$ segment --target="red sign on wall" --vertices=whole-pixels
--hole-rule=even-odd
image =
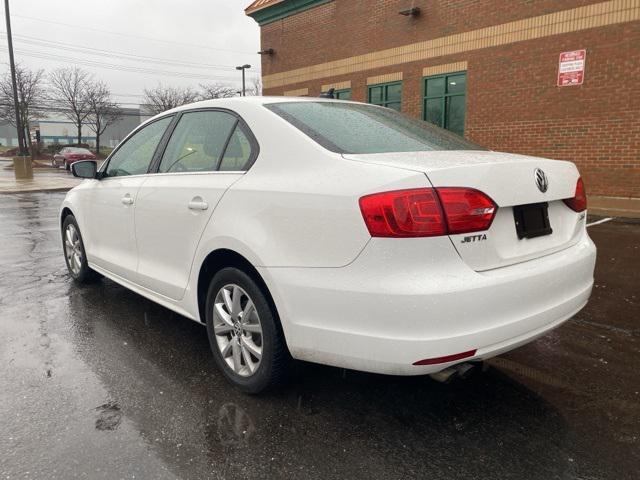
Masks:
[[[560,53],[557,83],[558,86],[565,86],[582,85],[584,78],[584,74],[586,55],[586,50],[580,50]]]

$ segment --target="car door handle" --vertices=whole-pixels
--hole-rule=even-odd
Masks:
[[[126,194],[121,200],[124,205],[132,205],[134,202],[133,198],[128,194]]]
[[[208,203],[204,201],[201,197],[194,197],[188,204],[188,208],[192,210],[207,210],[208,208]]]

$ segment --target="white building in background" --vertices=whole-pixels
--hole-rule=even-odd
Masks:
[[[77,128],[68,118],[60,116],[51,116],[32,123],[31,128],[32,136],[35,136],[35,130],[40,130],[40,141],[46,145],[53,144],[67,145],[77,143]],[[137,108],[123,109],[123,117],[116,123],[108,128],[101,137],[101,147],[115,147],[130,132],[148,117]],[[8,124],[0,124],[0,144],[4,146],[18,146],[16,128]],[[81,132],[83,143],[95,146],[95,134],[88,125],[83,125]]]
[[[59,144],[64,145],[77,143],[77,128],[75,124],[64,118],[49,118],[35,122],[31,125],[32,137],[34,136],[34,130],[39,129],[40,133],[40,141],[46,145],[53,144]],[[95,134],[88,125],[83,125],[81,130],[82,138],[81,143],[95,146]],[[107,141],[101,141],[102,145],[107,146]]]

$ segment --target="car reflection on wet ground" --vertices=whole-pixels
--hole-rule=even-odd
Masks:
[[[615,221],[591,227],[590,233],[599,247],[596,284],[590,305],[559,329],[523,348],[491,360],[487,371],[446,386],[425,378],[384,377],[307,364],[300,366],[296,379],[281,392],[253,397],[236,392],[214,367],[203,327],[150,302],[108,280],[81,288],[68,279],[60,246],[57,211],[64,194],[0,195],[0,478],[290,478],[441,478],[614,479],[636,478],[640,469],[640,351],[639,343],[640,225]]]

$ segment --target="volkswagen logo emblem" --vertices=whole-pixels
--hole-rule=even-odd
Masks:
[[[539,169],[541,168],[536,168],[534,172],[535,181],[536,185],[541,192],[544,193],[547,191],[548,187],[548,180],[546,175],[543,170]]]

